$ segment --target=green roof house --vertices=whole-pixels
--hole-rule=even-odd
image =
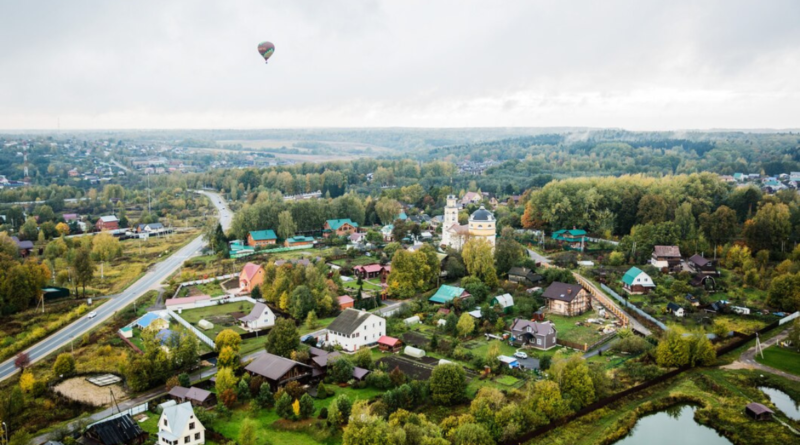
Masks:
[[[273,230],[260,230],[258,231],[253,231],[249,232],[248,237],[248,245],[252,247],[256,247],[274,244],[277,242],[277,236]]]
[[[651,277],[637,267],[632,267],[622,276],[623,289],[630,294],[646,294],[650,292],[650,290],[656,287]]]
[[[443,304],[446,303],[451,302],[455,299],[459,299],[469,297],[470,295],[465,289],[458,287],[447,285],[442,285],[433,296],[429,298],[430,302]]]
[[[358,228],[358,224],[352,221],[349,219],[332,219],[325,222],[323,229],[323,237],[329,237],[332,233],[338,236],[347,236],[357,231]]]

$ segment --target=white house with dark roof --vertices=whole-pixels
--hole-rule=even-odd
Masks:
[[[196,417],[191,402],[184,403],[164,408],[158,423],[159,430],[157,443],[160,445],[203,445],[205,442],[205,428],[202,424]]]
[[[267,305],[259,302],[255,304],[250,313],[238,319],[241,323],[243,328],[252,331],[259,330],[274,326],[275,322],[275,315]]]
[[[327,340],[328,345],[339,345],[347,352],[356,352],[360,347],[376,344],[380,338],[386,334],[386,320],[383,318],[369,312],[348,308],[343,311],[328,327]]]

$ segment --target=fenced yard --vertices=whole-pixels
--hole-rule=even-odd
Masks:
[[[179,316],[201,331],[212,340],[215,338],[218,333],[225,329],[231,329],[238,333],[242,334],[247,332],[238,326],[237,318],[249,314],[254,305],[246,300],[232,303],[219,304],[202,308],[182,310]],[[210,322],[215,326],[211,329],[205,330],[198,326],[198,322],[203,319]]]
[[[602,339],[605,335],[600,331],[605,324],[613,323],[614,319],[605,319],[603,325],[598,324],[588,323],[587,320],[591,318],[599,318],[598,313],[594,310],[585,313],[579,316],[569,317],[551,314],[547,314],[547,319],[553,322],[556,327],[558,339],[574,343],[591,345]]]

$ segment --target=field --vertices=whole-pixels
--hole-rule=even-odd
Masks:
[[[579,316],[569,317],[551,314],[547,314],[547,319],[555,323],[557,331],[557,337],[564,340],[581,344],[586,344],[591,345],[605,336],[599,330],[603,325],[584,323],[590,318],[598,318],[597,311],[590,311]],[[576,325],[579,321],[582,325]],[[611,323],[610,319],[606,322]]]
[[[409,359],[402,358],[396,355],[392,355],[379,359],[377,362],[378,365],[385,364],[389,371],[398,368],[405,374],[411,378],[419,380],[428,380],[432,374],[432,369],[419,363],[417,363]]]
[[[148,267],[166,258],[199,234],[198,229],[190,229],[189,231],[177,233],[168,237],[152,238],[145,240],[134,239],[121,241],[123,251],[121,256],[103,266],[104,278],[101,279],[100,265],[98,264],[91,286],[87,286],[87,293],[94,294],[106,295],[119,293],[145,273]]]
[[[54,387],[54,391],[63,395],[68,398],[97,406],[111,406],[115,400],[118,402],[128,399],[128,395],[123,389],[120,383],[102,387],[97,386],[89,382],[83,377],[76,377],[65,380]],[[110,392],[114,393],[114,400],[111,396]]]
[[[185,320],[205,333],[209,338],[213,340],[219,332],[225,329],[231,329],[240,334],[247,332],[237,325],[234,315],[238,313],[248,314],[252,309],[254,305],[246,301],[230,303],[195,309],[183,310],[180,316]],[[202,318],[214,324],[214,328],[207,330],[203,330],[196,325]]]
[[[764,356],[763,360],[759,354],[755,356],[756,361],[764,365],[772,367],[783,371],[789,373],[800,376],[800,353],[791,350],[787,348],[783,348],[778,346],[771,346],[763,351]]]

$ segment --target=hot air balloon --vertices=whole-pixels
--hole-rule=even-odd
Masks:
[[[274,53],[275,47],[271,42],[266,41],[258,44],[258,50],[259,54],[263,57],[267,64],[268,60],[272,55]]]

